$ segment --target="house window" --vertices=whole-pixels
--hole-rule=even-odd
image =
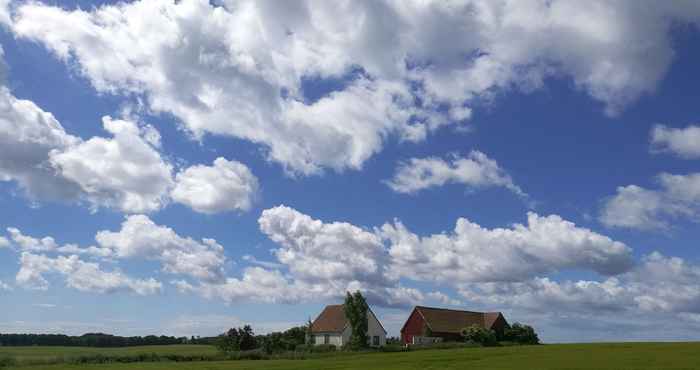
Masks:
[[[330,342],[330,336],[327,334],[325,334],[324,337],[324,344],[329,344]]]
[[[379,346],[380,344],[380,337],[378,336],[373,336],[372,340],[373,346]]]

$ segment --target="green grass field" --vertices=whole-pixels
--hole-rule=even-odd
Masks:
[[[616,344],[572,344],[491,348],[471,348],[451,350],[428,350],[403,353],[377,353],[339,356],[330,358],[298,360],[241,361],[173,363],[169,362],[125,364],[87,365],[53,365],[22,367],[17,368],[36,370],[90,369],[95,370],[165,369],[186,370],[253,370],[260,369],[283,370],[320,370],[383,369],[388,370],[411,369],[437,369],[442,370],[463,369],[506,370],[514,369],[531,370],[581,370],[586,369],[619,370],[666,369],[679,370],[700,369],[700,343],[620,343]],[[41,347],[29,348],[1,348],[0,354],[30,357],[93,353],[99,352],[124,351],[128,353],[175,351],[179,353],[186,351],[214,351],[210,346],[160,346],[107,350],[100,349],[52,348]]]
[[[51,346],[17,347],[0,347],[0,357],[6,356],[12,357],[21,362],[25,362],[29,360],[49,360],[55,358],[102,354],[107,355],[128,355],[156,353],[161,354],[196,355],[212,355],[217,353],[216,347],[204,345],[164,345],[162,346],[147,346],[116,348],[67,347]]]

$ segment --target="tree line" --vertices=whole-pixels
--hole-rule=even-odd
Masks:
[[[244,327],[231,329],[217,338],[215,344],[219,350],[226,353],[230,353],[260,349],[269,354],[290,351],[294,351],[307,344],[308,332],[309,326],[300,326],[291,328],[283,332],[275,332],[263,335],[256,335],[250,325],[245,325]]]
[[[165,345],[191,343],[191,340],[186,337],[160,336],[151,335],[147,336],[140,336],[124,337],[101,333],[89,333],[79,336],[71,336],[60,334],[0,334],[0,346],[59,346],[92,347],[122,347],[152,345]]]

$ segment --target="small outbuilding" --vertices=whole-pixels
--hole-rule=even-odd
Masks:
[[[461,340],[461,330],[472,325],[477,325],[487,329],[494,330],[498,335],[502,335],[508,324],[501,312],[478,312],[457,310],[416,306],[404,325],[401,330],[401,339],[404,344],[424,344],[448,341],[456,341]]]
[[[350,342],[352,331],[349,321],[345,315],[343,305],[328,305],[313,322],[311,328],[312,337],[311,343],[317,345],[333,345],[340,347]],[[368,318],[368,337],[369,345],[373,347],[380,347],[386,345],[386,331],[370,307],[367,314]]]

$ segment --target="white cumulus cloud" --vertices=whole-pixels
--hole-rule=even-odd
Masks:
[[[504,281],[515,282],[531,279],[540,274],[547,274],[569,269],[591,270],[604,275],[623,274],[634,266],[629,246],[554,216],[542,217],[530,212],[527,225],[515,225],[510,229],[485,229],[464,219],[459,219],[454,233],[420,237],[407,230],[399,221],[373,229],[367,229],[345,222],[326,222],[313,218],[287,206],[279,206],[264,210],[258,221],[261,229],[277,246],[272,252],[278,263],[246,268],[240,278],[229,277],[224,283],[194,285],[186,281],[179,280],[174,283],[181,291],[197,293],[208,298],[219,298],[229,302],[247,300],[271,302],[300,302],[324,299],[339,299],[347,291],[362,290],[372,303],[387,306],[405,306],[430,300],[457,304],[458,300],[439,292],[424,293],[419,290],[402,284],[402,280],[427,281],[454,286],[466,283]],[[243,259],[252,264],[257,264],[252,258]],[[256,290],[258,282],[270,282],[262,285]]]
[[[323,223],[284,205],[263,211],[258,221],[261,229],[269,238],[280,245],[274,252],[279,261],[289,267],[291,271],[297,278],[312,282],[321,280],[344,281],[362,281],[376,283],[385,283],[386,252],[380,238],[372,232],[345,222]]]
[[[652,190],[633,185],[618,187],[616,194],[605,201],[600,212],[599,220],[606,226],[646,230],[665,229],[670,227],[670,220],[677,219],[685,219],[696,220],[700,213],[700,173],[693,173],[685,175],[678,175],[663,173],[656,178],[660,188]]]
[[[52,258],[45,255],[40,255],[29,252],[22,252],[20,260],[20,269],[16,276],[16,281],[19,286],[46,291],[50,286],[44,275],[49,274],[57,274],[64,277],[67,286],[84,292],[103,293],[109,293],[122,290],[133,292],[140,295],[149,295],[157,293],[161,290],[162,284],[152,278],[145,280],[132,278],[119,271],[103,271],[98,263],[80,261],[78,256],[74,255]]]
[[[197,279],[213,282],[222,280],[224,276],[224,267],[225,261],[224,248],[213,239],[205,238],[200,241],[187,237],[182,237],[169,227],[157,225],[151,219],[144,215],[131,215],[122,223],[121,230],[115,232],[105,230],[98,232],[95,238],[100,247],[111,251],[110,255],[120,259],[141,258],[162,262],[164,272],[187,275]]]
[[[459,293],[468,301],[540,312],[550,310],[593,314],[597,313],[612,312],[639,314],[650,314],[657,313],[679,315],[692,315],[700,313],[700,288],[697,284],[700,273],[700,266],[676,257],[669,257],[656,252],[644,257],[641,262],[628,272],[602,281],[581,280],[577,281],[566,280],[556,281],[549,278],[536,278],[520,282],[504,283],[485,283],[463,284]]]
[[[90,10],[66,9],[37,2],[18,3],[5,21],[18,38],[37,41],[63,61],[75,65],[99,92],[141,97],[152,111],[174,114],[195,137],[209,133],[246,139],[266,147],[268,157],[295,173],[312,174],[326,169],[360,169],[367,159],[381,150],[388,137],[418,142],[440,126],[470,118],[472,105],[512,89],[528,92],[542,87],[548,77],[561,77],[573,81],[573,85],[604,104],[607,114],[615,114],[642,95],[653,92],[671,64],[674,53],[670,35],[673,24],[695,24],[700,18],[700,7],[693,1],[643,3],[635,1],[500,1],[476,0],[459,2],[425,1],[380,1],[340,4],[305,1],[274,5],[256,1],[231,2],[148,0],[101,6]],[[329,78],[347,80],[342,86],[313,102],[306,98],[304,81]],[[446,107],[448,113],[437,113],[436,107]]]
[[[21,250],[25,250],[31,252],[43,252],[55,250],[59,247],[58,245],[52,237],[45,237],[40,239],[29,236],[23,235],[19,229],[10,227],[7,231],[14,244],[18,246]]]
[[[629,269],[633,264],[631,249],[624,244],[608,237],[578,226],[555,215],[544,217],[531,212],[528,216],[528,225],[516,224],[511,228],[486,229],[463,218],[458,219],[453,232],[421,237],[411,232],[398,221],[383,226],[380,231],[382,236],[389,240],[392,272],[400,276],[440,282],[517,281],[538,275],[573,268],[590,270],[607,275],[619,274]]]
[[[446,184],[461,184],[470,189],[474,188],[495,187],[504,187],[521,196],[526,195],[519,187],[515,185],[511,177],[499,166],[497,162],[479,151],[472,151],[465,157],[455,156],[448,161],[438,157],[418,158],[412,158],[407,161],[400,163],[392,179],[386,182],[392,190],[402,193],[414,193],[427,188],[442,186]]]
[[[140,127],[135,123],[124,120],[115,120],[110,117],[103,117],[103,128],[114,136],[110,139],[95,137],[63,150],[55,150],[50,153],[50,163],[66,178],[79,185],[86,199],[95,207],[109,207],[132,213],[147,212],[160,209],[164,204],[172,183],[172,166],[163,160],[153,144],[154,129],[150,127]]]
[[[245,211],[250,210],[259,192],[258,179],[252,173],[249,168],[240,162],[227,160],[219,156],[211,166],[198,165],[192,166],[177,174],[174,188],[171,193],[171,197],[175,201],[186,205],[198,212],[209,214],[238,210]]]
[[[31,199],[74,200],[78,195],[80,190],[78,186],[60,175],[49,163],[49,154],[54,150],[62,150],[78,143],[80,139],[67,133],[51,113],[46,112],[29,100],[16,99],[5,86],[0,86],[0,145],[3,149],[0,153],[0,181],[14,181]]]
[[[652,152],[669,152],[681,157],[689,159],[700,158],[700,126],[689,126],[685,128],[672,128],[662,125],[658,125],[653,128],[651,135]]]

